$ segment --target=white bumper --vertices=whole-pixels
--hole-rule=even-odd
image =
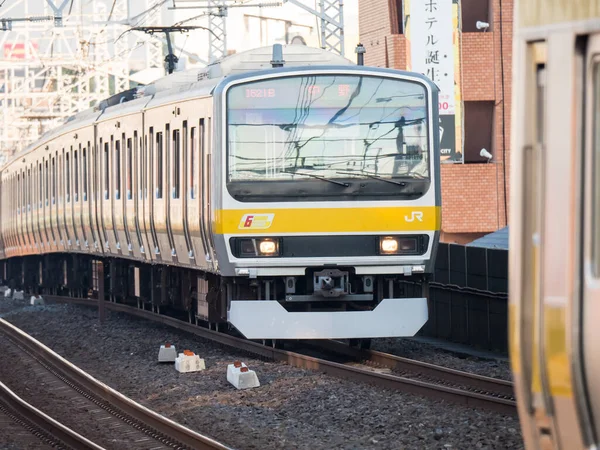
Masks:
[[[428,319],[427,302],[426,298],[399,298],[395,299],[383,299],[373,311],[315,312],[289,312],[276,301],[237,300],[231,302],[228,319],[247,339],[327,339],[405,337],[414,336]]]

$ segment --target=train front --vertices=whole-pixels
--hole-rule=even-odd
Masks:
[[[418,74],[358,66],[340,68],[287,68],[230,77],[216,90],[221,136],[217,136],[215,167],[221,178],[213,186],[223,186],[213,198],[215,243],[221,275],[227,280],[227,320],[249,339],[309,339],[414,336],[428,319],[427,299],[420,294],[415,298],[407,298],[404,281],[422,282],[433,271],[440,226],[439,124],[437,87]]]

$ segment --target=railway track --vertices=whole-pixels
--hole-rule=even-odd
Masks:
[[[0,410],[48,443],[56,444],[60,448],[87,449],[104,449],[107,443],[118,448],[140,448],[212,449],[229,449],[223,445],[164,417],[135,402],[92,377],[19,329],[0,318],[0,339],[12,345],[3,347],[8,350],[2,358],[6,360],[16,353],[18,364],[27,365],[26,371],[32,379],[42,381],[35,400],[50,405],[55,414],[62,412],[64,417],[82,429],[79,434],[58,422],[27,403],[3,385],[0,391]],[[89,440],[81,436],[88,433],[95,436]],[[94,430],[89,425],[91,420],[96,426]],[[60,405],[68,403],[67,411]],[[84,417],[86,413],[94,417]]]
[[[337,357],[327,359],[267,346],[228,334],[207,329],[178,319],[118,303],[105,302],[105,307],[113,311],[121,312],[164,324],[202,337],[270,360],[281,361],[296,367],[314,370],[334,376],[370,383],[383,387],[445,400],[471,407],[483,408],[510,415],[518,415],[514,397],[512,383],[506,381],[460,371],[375,351],[355,349],[336,341],[320,341],[317,348],[329,352],[333,352]],[[58,296],[45,296],[45,300],[66,303],[73,303],[91,306],[97,304],[98,300]],[[347,360],[341,362],[331,361],[341,356]],[[316,344],[301,343],[301,347],[308,345],[314,348]]]
[[[46,444],[49,448],[69,448],[85,450],[102,450],[102,448],[44,413],[17,395],[4,384],[0,382],[0,424],[3,430],[8,430],[18,435],[19,446]]]

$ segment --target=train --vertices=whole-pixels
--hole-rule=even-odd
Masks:
[[[600,375],[600,328],[596,320],[600,317],[600,91],[600,2],[596,0],[567,1],[549,0],[542,2],[516,0],[514,4],[513,77],[512,106],[509,284],[509,343],[511,364],[524,443],[527,449],[592,449],[600,447],[600,386],[595,381]]]
[[[88,291],[98,292],[98,264],[102,263],[107,299],[180,314],[215,329],[233,329],[249,339],[278,341],[293,339],[360,339],[415,335],[428,319],[427,281],[433,272],[441,222],[438,87],[420,73],[365,66],[319,48],[277,44],[231,55],[205,67],[181,71],[116,94],[75,115],[10,159],[0,170],[0,278],[37,293],[85,296]],[[411,298],[404,287],[407,281],[424,285],[422,297]]]

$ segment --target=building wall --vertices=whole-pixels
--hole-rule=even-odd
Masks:
[[[494,156],[490,162],[478,156],[480,148],[468,148],[469,133],[475,133],[465,122],[465,164],[442,164],[442,235],[444,240],[451,242],[456,240],[465,241],[470,235],[474,238],[505,226],[507,222],[508,195],[509,189],[510,130],[513,0],[490,0],[488,19],[478,19],[490,23],[488,31],[460,32],[461,49],[460,74],[462,82],[462,103],[475,102],[493,102],[493,122],[490,126],[492,135],[492,148],[487,150]],[[402,0],[359,0],[359,32],[361,41],[366,50],[365,64],[374,66],[407,69],[407,57],[409,53],[409,42],[402,33],[402,26],[398,27],[396,8],[403,7]],[[469,8],[470,1],[461,0],[461,7]]]

